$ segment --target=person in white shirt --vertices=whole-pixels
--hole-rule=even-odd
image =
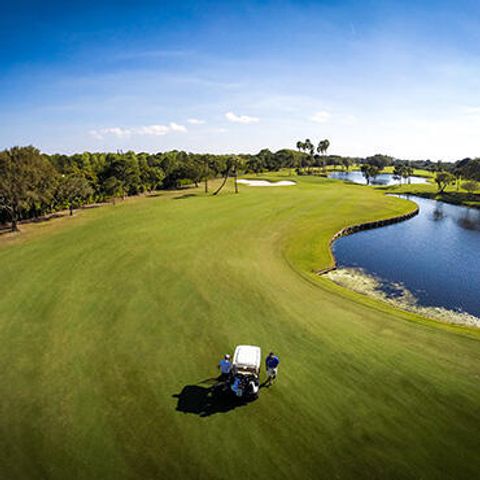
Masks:
[[[229,354],[225,354],[224,358],[220,361],[218,367],[220,370],[221,374],[219,380],[226,381],[227,381],[230,375],[232,367],[232,364],[230,360],[230,356]]]

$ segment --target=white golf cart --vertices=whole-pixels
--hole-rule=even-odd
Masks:
[[[260,384],[261,348],[257,346],[245,345],[238,345],[235,350],[232,365],[232,374],[230,380],[230,389],[234,392],[237,397],[252,398],[256,398],[259,392]]]

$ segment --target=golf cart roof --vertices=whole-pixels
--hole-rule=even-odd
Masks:
[[[260,347],[256,346],[246,345],[240,345],[235,348],[233,362],[233,366],[242,369],[250,369],[259,370],[261,363],[261,351]]]

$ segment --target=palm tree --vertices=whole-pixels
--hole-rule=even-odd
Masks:
[[[398,180],[401,185],[402,178],[404,173],[404,165],[400,165],[398,164],[394,166],[393,172],[393,176],[394,180]]]
[[[233,174],[234,180],[235,193],[238,193],[238,170],[241,168],[242,164],[240,157],[234,155],[227,159],[225,166],[225,169],[223,175],[223,180],[221,184],[213,194],[214,195],[218,195],[225,185],[230,175]]]
[[[460,182],[462,178],[462,172],[461,170],[456,168],[453,172],[454,175],[456,180],[456,187],[457,193],[459,190]]]
[[[298,148],[299,154],[300,154],[305,151],[306,147],[306,145],[305,143],[301,141],[297,141],[296,146],[297,150]],[[300,157],[298,166],[299,172],[303,165],[303,161],[301,155]]]
[[[234,183],[235,193],[239,193],[238,186],[238,170],[240,169],[241,165],[241,159],[237,156],[233,156],[232,159],[232,165],[234,177]]]
[[[232,170],[233,165],[232,160],[231,158],[227,158],[222,174],[223,172],[223,179],[221,184],[213,194],[214,196],[218,195],[225,185]]]
[[[305,150],[308,154],[308,164],[307,168],[310,172],[310,168],[313,163],[313,157],[315,149],[315,148],[313,144],[310,140],[311,139],[306,139],[304,143],[304,148]]]
[[[317,148],[317,152],[321,154],[324,158],[323,162],[324,166],[325,169],[326,165],[326,153],[330,145],[330,143],[328,139],[323,139],[325,140],[320,141]]]
[[[317,150],[317,152],[323,155],[324,155],[325,151],[325,140],[321,140],[318,145]]]
[[[378,166],[371,164],[365,163],[361,165],[360,169],[367,182],[367,185],[370,185],[371,180],[375,178],[378,174],[380,170]]]
[[[203,159],[204,163],[204,173],[203,171],[204,177],[204,189],[205,193],[208,193],[208,175],[209,171],[208,160],[208,155],[204,155]]]
[[[325,139],[323,140],[324,148],[323,150],[325,155],[327,154],[327,151],[330,145],[330,143],[328,139]]]
[[[411,166],[407,164],[403,169],[403,173],[402,175],[405,180],[409,185],[411,182],[410,177],[413,175],[414,171],[414,170]]]

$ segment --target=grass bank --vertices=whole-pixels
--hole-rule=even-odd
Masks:
[[[480,208],[480,193],[471,194],[460,188],[458,190],[456,186],[449,186],[443,193],[439,193],[435,183],[430,183],[426,184],[405,184],[386,187],[378,187],[391,193],[416,195],[425,198],[442,201],[448,203],[476,208]]]

